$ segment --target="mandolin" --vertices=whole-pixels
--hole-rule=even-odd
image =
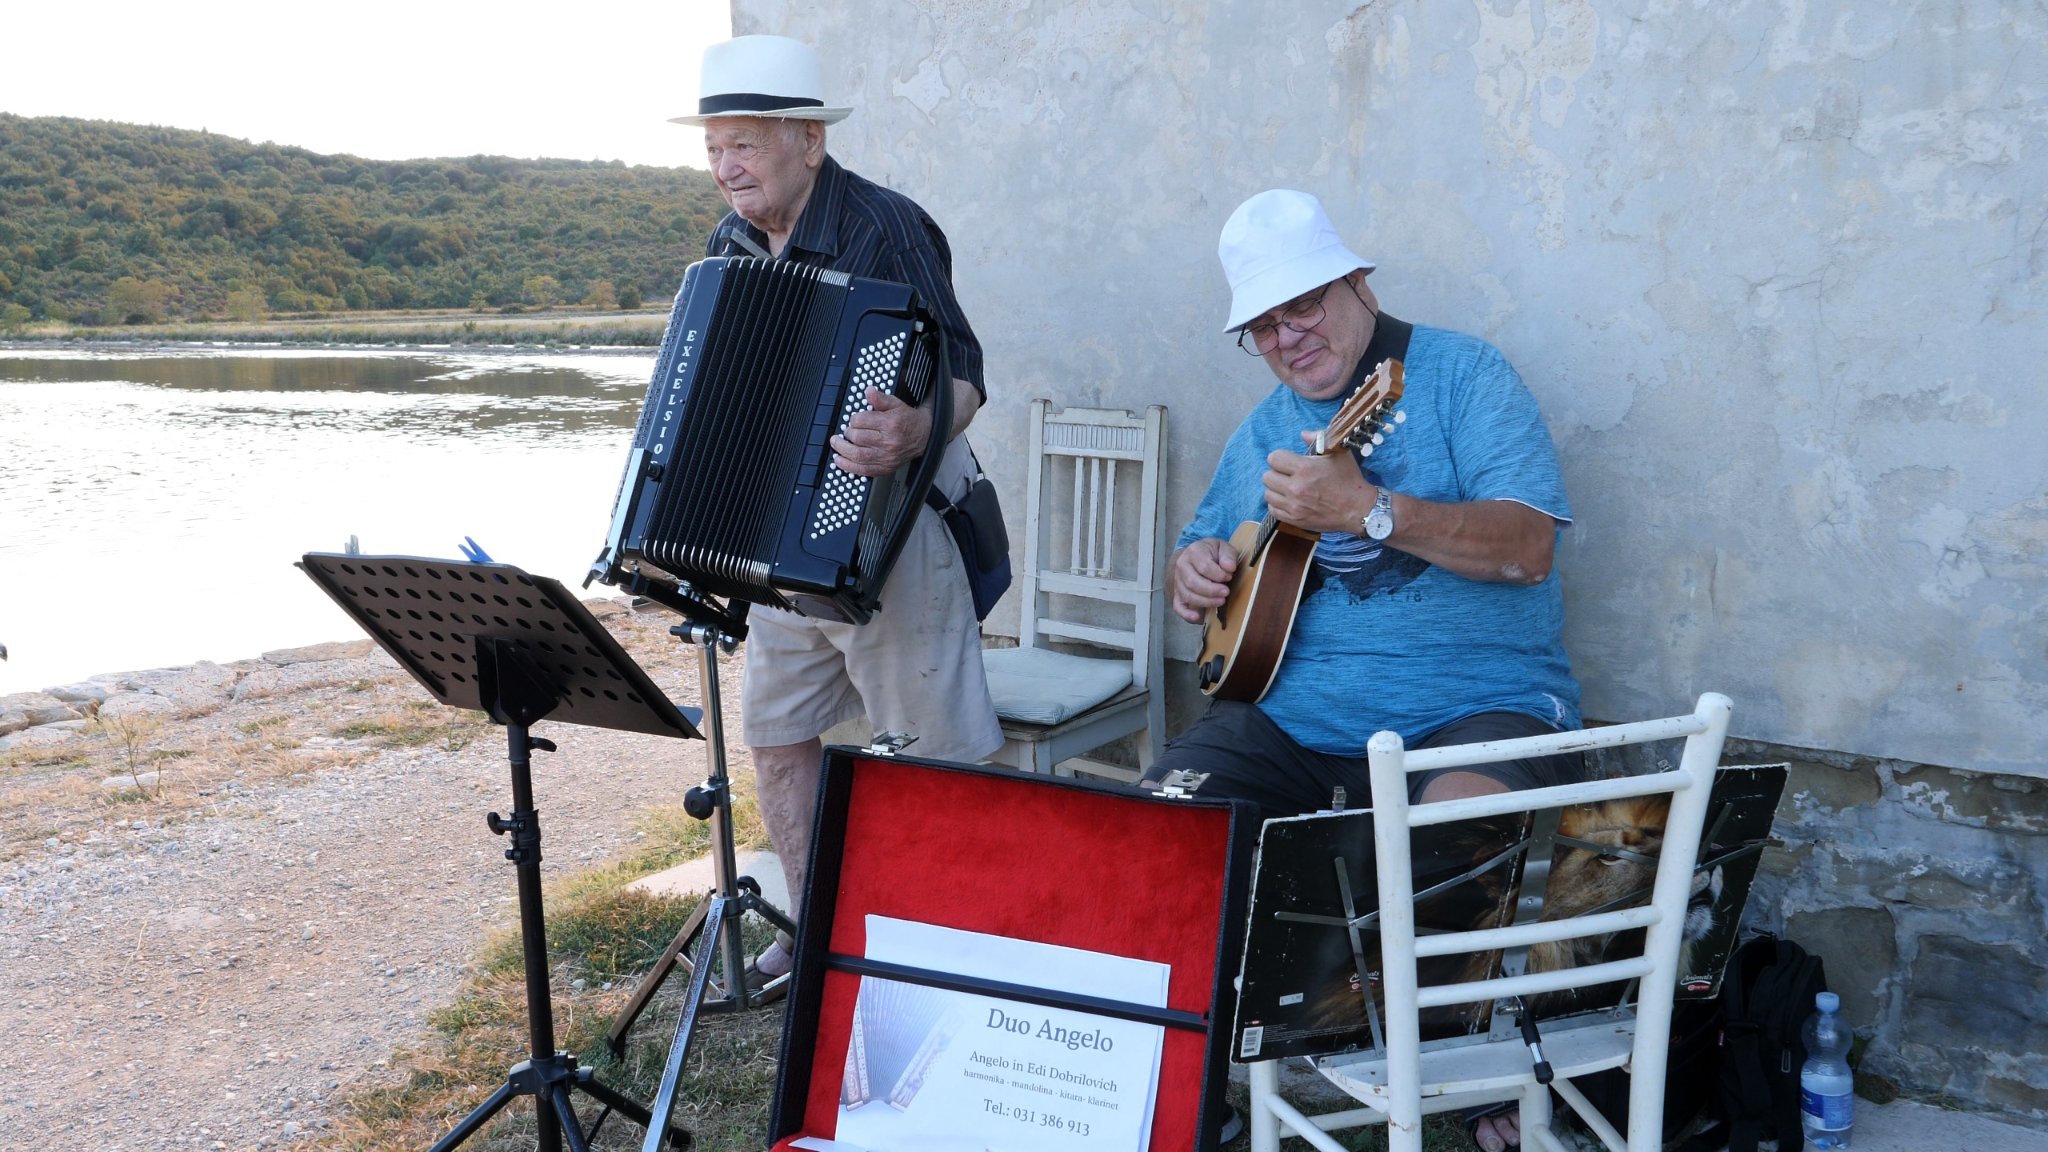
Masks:
[[[1225,602],[1207,613],[1197,669],[1202,692],[1224,699],[1255,703],[1266,693],[1283,657],[1320,534],[1280,521],[1270,514],[1261,521],[1245,521],[1228,541],[1238,561]],[[1406,417],[1393,409],[1403,392],[1402,362],[1390,359],[1382,361],[1347,399],[1312,447],[1315,454],[1326,455],[1349,449],[1366,458]]]

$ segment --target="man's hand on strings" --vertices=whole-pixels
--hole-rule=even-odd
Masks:
[[[1223,604],[1227,600],[1230,579],[1238,567],[1238,557],[1228,542],[1220,539],[1207,538],[1194,541],[1174,555],[1170,569],[1171,602],[1175,612],[1190,623],[1202,623],[1207,611]]]
[[[1278,450],[1268,456],[1269,469],[1263,477],[1267,506],[1274,516],[1283,522],[1314,532],[1359,532],[1360,520],[1371,508],[1377,492],[1366,482],[1354,456],[1348,449],[1325,456]],[[1312,447],[1317,433],[1303,432],[1304,443]]]

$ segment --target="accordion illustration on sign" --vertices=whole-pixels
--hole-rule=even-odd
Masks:
[[[962,1027],[956,999],[929,987],[864,977],[856,1002],[841,1093],[841,1108],[851,1110],[878,1098],[900,1111],[907,1109],[915,1099],[933,1065]]]
[[[943,449],[950,420],[950,389],[933,386],[951,372],[936,325],[908,285],[866,279],[786,261],[718,257],[691,265],[676,300],[633,440],[606,544],[589,577],[676,607],[705,595],[763,604],[822,618],[863,623],[878,606],[880,591],[917,515]],[[869,478],[838,469],[828,441],[869,405],[870,388],[917,406],[932,397],[932,433],[921,457],[891,475]]]

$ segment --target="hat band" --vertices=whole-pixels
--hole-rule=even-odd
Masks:
[[[751,112],[762,112],[805,107],[823,108],[822,99],[781,96],[755,93],[727,93],[700,98],[698,116],[712,116],[736,111]]]

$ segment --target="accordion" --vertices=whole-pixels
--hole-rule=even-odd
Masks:
[[[879,605],[879,592],[913,525],[946,444],[951,388],[937,387],[931,439],[921,457],[892,475],[868,478],[837,469],[829,442],[867,403],[869,387],[919,405],[950,372],[942,338],[911,287],[782,261],[720,257],[696,262],[685,273],[634,436],[606,543],[589,576],[696,616],[706,596],[773,606],[821,618],[864,624]]]

